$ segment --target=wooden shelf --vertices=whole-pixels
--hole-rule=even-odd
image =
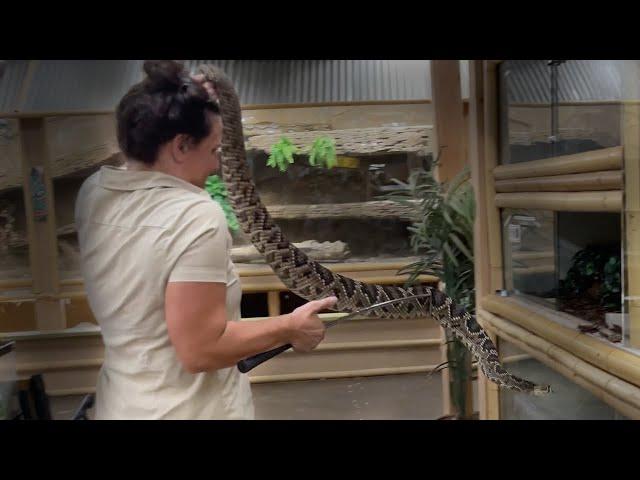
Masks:
[[[247,150],[261,151],[269,153],[272,146],[285,136],[301,151],[305,151],[318,136],[327,136],[335,140],[336,154],[347,155],[365,155],[399,153],[415,153],[425,155],[431,152],[431,146],[432,126],[422,125],[420,126],[386,127],[335,130],[325,130],[305,132],[292,132],[284,134],[266,135],[259,135],[249,138],[246,144]]]
[[[370,201],[364,202],[328,204],[271,205],[266,207],[271,216],[276,220],[285,219],[289,220],[294,219],[321,219],[330,218],[341,219],[345,218],[355,219],[395,219],[407,221],[414,221],[416,216],[417,201],[415,206],[402,204],[392,201]]]

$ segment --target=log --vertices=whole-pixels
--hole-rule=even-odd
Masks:
[[[534,335],[525,329],[489,312],[479,309],[478,315],[489,328],[501,337],[531,355],[540,362],[557,371],[575,383],[585,388],[620,412],[631,418],[640,419],[640,390],[637,386],[622,380],[576,357],[570,352],[556,346],[545,339]]]
[[[356,129],[335,130],[302,132],[292,132],[285,135],[301,152],[307,150],[314,140],[320,136],[327,136],[335,140],[336,154],[347,155],[363,155],[401,153],[417,153],[425,155],[431,152],[430,138],[432,126],[408,126],[404,127],[383,127]],[[283,134],[253,136],[247,140],[246,145],[247,150],[260,151],[270,153],[272,146],[282,138]]]
[[[622,146],[618,146],[574,154],[555,157],[545,159],[498,166],[493,170],[495,180],[561,175],[598,171],[619,170],[623,168],[623,150]]]
[[[310,259],[317,261],[340,261],[350,256],[350,252],[347,244],[340,241],[331,242],[327,241],[323,242],[319,242],[315,240],[309,240],[292,244],[308,255]],[[264,256],[258,252],[256,248],[251,244],[246,246],[236,247],[231,249],[231,255],[233,263],[241,263],[264,262]]]
[[[246,139],[247,138],[259,135],[264,135],[287,134],[295,132],[316,131],[324,131],[331,130],[331,126],[328,124],[280,124],[273,122],[261,122],[257,123],[243,124],[243,133]]]
[[[416,220],[417,208],[417,203],[415,207],[410,204],[407,205],[392,201],[371,201],[367,202],[363,202],[332,204],[271,205],[266,207],[273,219],[310,219],[341,218],[380,219],[384,218],[411,221]]]
[[[547,192],[503,193],[496,194],[495,199],[496,206],[503,208],[536,209],[558,211],[603,212],[621,212],[622,208],[622,192],[619,190],[607,190],[609,191],[586,192],[570,192],[566,193],[554,192]]]
[[[623,187],[623,173],[620,169],[611,171],[593,172],[579,174],[565,175],[557,175],[555,176],[500,180],[495,182],[496,192],[537,192],[548,191],[553,192],[580,191],[618,190]]]
[[[54,117],[46,119],[45,124],[48,142],[47,148],[49,152],[53,178],[75,174],[84,174],[106,164],[115,165],[121,163],[120,151],[117,143],[114,118],[112,114],[95,116]],[[17,120],[5,120],[0,126],[0,192],[8,189],[20,187],[22,183],[22,175],[20,167],[20,136]]]
[[[513,323],[529,331],[530,336],[542,339],[594,365],[607,372],[635,385],[640,387],[640,360],[638,356],[580,332],[575,327],[571,328],[563,324],[568,324],[567,316],[549,309],[541,307],[514,297],[499,297],[495,295],[490,295],[483,298],[481,302],[481,308],[495,315],[508,319]]]

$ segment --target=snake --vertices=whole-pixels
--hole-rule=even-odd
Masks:
[[[200,73],[214,86],[223,126],[220,165],[220,175],[227,188],[228,198],[241,227],[276,275],[290,291],[308,301],[334,296],[338,299],[331,310],[343,312],[351,312],[385,301],[419,295],[423,296],[410,302],[399,302],[372,309],[368,315],[375,318],[392,319],[424,318],[426,313],[447,331],[451,332],[473,355],[485,376],[500,387],[514,391],[536,395],[543,395],[551,391],[549,385],[539,385],[511,374],[501,364],[497,349],[488,334],[471,314],[438,288],[430,285],[419,285],[407,287],[366,283],[339,274],[310,259],[287,239],[262,202],[248,167],[239,97],[232,82],[222,69],[212,64],[204,64],[199,67]]]

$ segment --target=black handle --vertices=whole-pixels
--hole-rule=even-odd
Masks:
[[[261,353],[240,361],[237,365],[238,368],[241,373],[246,373],[262,363],[293,347],[290,343],[282,346],[275,348],[266,352]]]

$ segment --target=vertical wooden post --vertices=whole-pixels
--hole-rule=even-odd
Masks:
[[[441,369],[442,397],[442,416],[449,416],[454,414],[453,407],[451,400],[450,378],[449,369],[447,368]],[[441,345],[440,349],[441,361],[443,362],[447,361],[447,337],[445,329],[443,327],[439,327],[440,333]]]
[[[435,123],[433,145],[434,157],[440,159],[439,165],[436,171],[436,178],[441,182],[449,181],[467,165],[466,140],[464,135],[465,127],[465,120],[463,103],[461,95],[460,74],[459,60],[430,60],[432,100]]]
[[[281,314],[281,305],[279,293],[278,291],[270,291],[267,293],[268,305],[268,310],[269,316],[277,316]]]
[[[622,105],[622,125],[625,187],[623,220],[625,224],[625,256],[624,263],[626,272],[626,289],[625,296],[627,296],[628,324],[624,327],[629,333],[629,345],[636,348],[640,348],[640,105],[636,104],[626,103]]]
[[[23,178],[23,187],[27,224],[30,263],[33,281],[33,291],[36,296],[35,309],[38,330],[62,329],[66,328],[65,305],[56,297],[60,292],[58,269],[57,239],[53,190],[44,118],[22,118],[20,122],[21,150],[21,158]]]
[[[487,199],[487,210],[488,232],[490,264],[491,288],[492,292],[503,288],[502,236],[500,212],[495,203],[495,184],[493,172],[498,163],[499,140],[498,123],[498,95],[497,62],[489,61],[484,61],[484,126],[485,184]]]
[[[469,160],[476,207],[474,230],[474,279],[476,294],[475,305],[479,305],[482,298],[491,292],[487,222],[486,224],[487,199],[484,163],[484,82],[482,61],[470,61],[469,66],[470,87],[469,110]],[[479,417],[482,421],[488,418],[487,409],[487,378],[478,367],[477,381],[478,389]]]
[[[463,103],[461,95],[460,72],[460,65],[458,60],[431,60],[432,101],[434,110],[434,127],[435,135],[432,143],[435,156],[439,161],[435,174],[438,182],[448,182],[461,172],[467,164],[467,158],[465,132],[465,116]],[[442,376],[443,402],[444,415],[458,415],[464,418],[472,417],[473,409],[472,383],[470,379],[464,389],[463,394],[466,399],[466,412],[453,411],[457,409],[451,402],[450,372],[445,369]],[[443,342],[441,357],[443,362],[450,360],[448,349],[446,332],[440,331]]]
[[[498,148],[498,128],[497,79],[495,62],[478,61],[470,61],[469,140],[469,159],[476,204],[476,217],[474,227],[474,265],[476,296],[477,307],[483,297],[502,287],[502,275],[501,236],[499,212],[495,205],[495,188],[492,171],[497,164]],[[499,392],[495,384],[489,381],[478,368],[479,419],[499,419]],[[498,346],[496,337],[488,332],[493,342]]]

